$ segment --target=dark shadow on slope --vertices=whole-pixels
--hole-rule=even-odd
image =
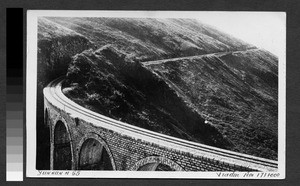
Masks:
[[[74,35],[76,36],[71,36],[57,37],[53,36],[52,38],[42,39],[38,40],[38,51],[37,86],[37,120],[36,124],[37,134],[37,149],[36,168],[39,170],[50,170],[50,130],[48,126],[44,125],[44,105],[43,88],[54,79],[66,74],[73,55],[93,46],[87,39],[80,36]]]
[[[177,94],[174,90],[169,87],[166,82],[159,78],[149,70],[143,67],[138,63],[136,63],[134,68],[130,69],[130,71],[123,73],[127,75],[127,82],[132,84],[145,94],[147,97],[147,101],[157,106],[165,109],[169,113],[178,121],[179,125],[175,127],[183,128],[189,132],[194,138],[194,140],[198,140],[206,144],[216,146],[216,147],[227,148],[230,144],[219,132],[216,128],[208,124],[206,124],[204,119],[192,108],[188,106],[186,102],[181,98]]]
[[[66,82],[63,86],[65,87],[64,93],[79,103],[91,109],[108,116],[141,127],[169,135],[222,148],[227,148],[230,144],[219,132],[215,127],[205,123],[203,118],[180,98],[173,89],[170,88],[165,82],[139,63],[126,60],[126,56],[116,50],[111,46],[107,46],[95,51],[89,50],[75,56],[69,68]]]

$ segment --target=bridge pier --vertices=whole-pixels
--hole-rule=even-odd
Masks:
[[[73,149],[73,142],[70,131],[68,125],[68,124],[64,118],[59,115],[50,123],[52,123],[50,129],[50,169],[53,170],[75,170],[74,152]]]

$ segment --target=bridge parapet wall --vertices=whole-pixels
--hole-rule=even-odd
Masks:
[[[223,159],[221,158],[215,158],[220,155],[211,154],[206,152],[202,154],[201,150],[189,151],[171,146],[166,145],[158,142],[149,141],[147,136],[144,139],[142,134],[130,135],[122,130],[114,130],[113,126],[109,127],[107,123],[100,121],[96,121],[87,117],[83,117],[79,114],[75,114],[61,104],[55,104],[50,96],[46,94],[44,103],[47,110],[49,120],[50,130],[53,131],[54,124],[59,120],[63,120],[67,125],[71,137],[72,155],[72,169],[78,169],[80,146],[82,139],[89,134],[96,135],[103,140],[110,155],[114,170],[136,170],[143,164],[156,162],[158,163],[162,163],[169,160],[169,165],[178,170],[191,171],[255,171],[259,169],[254,169],[246,162],[244,166],[240,163],[235,164],[233,160],[230,162],[226,161],[226,154]],[[265,167],[272,171],[277,169],[273,167]],[[51,145],[51,155],[53,152],[53,145]],[[159,157],[157,158],[150,158],[148,157]],[[53,159],[50,163],[53,165]],[[54,143],[52,139],[50,143]]]

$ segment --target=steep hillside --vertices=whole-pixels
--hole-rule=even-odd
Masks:
[[[204,123],[204,119],[196,112],[189,107],[177,94],[175,90],[170,89],[166,82],[159,78],[141,65],[140,63],[124,59],[126,56],[110,46],[105,46],[95,51],[89,50],[75,56],[69,68],[63,90],[64,94],[71,98],[78,103],[90,109],[115,119],[119,120],[141,127],[176,137],[220,147],[225,148],[229,145],[219,132],[213,127]]]
[[[277,60],[275,56],[265,51],[255,49],[246,51],[220,54],[214,54],[188,58],[145,63],[146,67],[165,81],[171,89],[176,90],[178,94],[182,98],[213,126],[217,128],[220,133],[232,143],[232,150],[263,157],[277,159],[277,132],[278,126],[277,117],[278,113],[277,108],[278,104],[277,99],[278,91]]]
[[[85,107],[110,117],[141,127],[169,135],[197,142],[271,159],[277,159],[277,129],[278,60],[275,56],[223,33],[209,26],[192,19],[107,18],[89,18],[45,17],[38,20],[38,99],[38,107],[42,109],[42,88],[51,80],[62,75],[66,75],[66,80],[63,86],[63,91],[67,96]],[[39,144],[39,152],[43,151],[43,144]],[[40,138],[49,138],[41,132]],[[43,119],[37,118],[42,123]]]
[[[277,158],[277,73],[277,58],[266,51],[256,49],[239,52],[231,52],[219,54],[212,54],[167,60],[139,63],[127,59],[126,55],[110,46],[105,46],[95,51],[89,50],[75,56],[69,68],[63,90],[66,95],[78,103],[90,109],[105,115],[134,125],[176,137],[262,157],[273,159]]]
[[[99,48],[107,44],[111,44],[115,48],[126,53],[128,58],[137,61],[144,61],[171,58],[175,57],[188,56],[226,51],[245,50],[243,49],[254,48],[252,46],[218,31],[193,19],[166,19],[132,18],[55,18],[49,17],[47,19],[68,29],[85,36]]]
[[[68,66],[71,61],[72,56],[85,50],[93,47],[93,45],[87,38],[82,35],[49,20],[44,18],[39,18],[38,23],[38,78],[39,80],[47,83],[54,78],[60,75],[65,75],[67,71]]]

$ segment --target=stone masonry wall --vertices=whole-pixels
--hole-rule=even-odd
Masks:
[[[168,163],[170,167],[176,170],[195,171],[253,171],[253,170],[242,167],[229,164],[202,157],[196,156],[192,154],[178,151],[170,148],[159,146],[159,144],[152,144],[130,136],[126,136],[104,128],[94,126],[94,125],[83,120],[74,118],[59,108],[54,107],[52,104],[45,99],[45,109],[47,109],[51,134],[51,153],[53,153],[53,132],[55,123],[60,120],[67,125],[70,136],[72,155],[72,169],[77,169],[80,149],[80,146],[87,137],[98,138],[102,143],[108,152],[115,170],[136,170],[139,165],[145,164],[149,161],[159,161]],[[50,164],[53,164],[53,157],[51,156]]]

